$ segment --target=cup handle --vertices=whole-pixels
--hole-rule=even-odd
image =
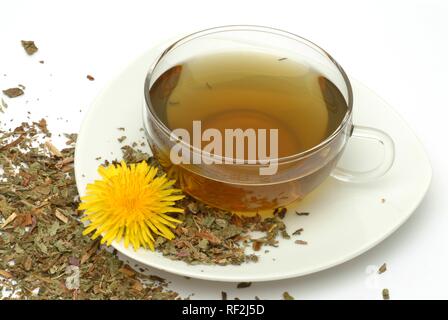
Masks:
[[[384,132],[378,129],[360,126],[353,126],[351,134],[351,138],[363,139],[368,140],[373,140],[379,143],[383,146],[384,153],[382,161],[377,167],[363,172],[355,171],[346,168],[336,167],[331,174],[331,176],[341,181],[347,182],[358,183],[368,182],[381,177],[386,173],[387,173],[392,166],[395,158],[395,147],[392,138]]]

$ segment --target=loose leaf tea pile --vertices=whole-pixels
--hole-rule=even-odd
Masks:
[[[98,241],[93,241],[82,235],[83,227],[78,220],[78,199],[73,170],[73,158],[76,135],[65,135],[69,139],[67,148],[59,151],[49,142],[42,141],[51,136],[46,126],[46,122],[43,118],[41,121],[29,124],[25,123],[11,131],[0,131],[0,294],[0,298],[35,299],[173,299],[178,298],[178,294],[166,289],[166,284],[162,279],[138,274],[120,261],[117,257],[100,246]]]

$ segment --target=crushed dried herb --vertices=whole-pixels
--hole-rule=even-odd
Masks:
[[[258,262],[258,256],[251,254],[245,254],[245,249],[252,241],[254,250],[259,250],[263,246],[278,246],[278,234],[285,238],[290,236],[286,233],[285,224],[276,217],[268,218],[263,220],[260,216],[246,217],[234,215],[229,212],[210,207],[190,197],[187,197],[180,202],[179,206],[185,208],[185,214],[181,214],[177,217],[183,222],[175,229],[176,238],[170,241],[160,237],[156,238],[155,246],[157,251],[174,260],[181,260],[190,264],[200,264],[237,265],[247,262]],[[250,234],[254,231],[264,232],[265,236],[254,239]]]
[[[390,300],[390,298],[389,289],[385,288],[382,290],[382,294],[383,300]]]
[[[32,55],[38,51],[38,49],[34,42],[35,41],[29,41],[21,40],[21,42],[22,46],[28,55]]]
[[[78,220],[79,214],[77,208],[79,199],[74,178],[73,165],[74,146],[76,134],[66,135],[68,146],[60,151],[53,146],[54,150],[50,150],[44,141],[52,134],[46,129],[46,122],[42,120],[34,123],[24,123],[13,130],[6,131],[0,130],[0,166],[3,170],[0,181],[0,299],[179,299],[178,294],[167,289],[167,285],[161,278],[140,274],[129,268],[112,253],[82,234],[83,226]]]
[[[284,293],[283,291],[283,299],[286,300],[295,300],[295,298],[289,294],[289,293],[285,291]]]
[[[281,219],[283,219],[285,217],[287,210],[285,207],[278,207],[280,208],[275,208],[273,214]]]
[[[3,91],[3,92],[6,96],[10,98],[14,98],[20,96],[24,94],[24,92],[21,88],[17,87],[13,87],[15,88],[11,88],[4,90]]]
[[[5,102],[3,98],[1,98],[0,103],[0,112],[3,113],[4,113],[7,108],[8,108],[8,104]]]
[[[241,282],[237,284],[237,288],[239,289],[246,288],[250,287],[252,284],[251,282]]]
[[[387,267],[386,263],[383,263],[378,270],[378,273],[381,274],[387,271]]]
[[[291,234],[294,235],[301,235],[301,233],[302,233],[304,229],[302,228],[300,228],[298,229]]]

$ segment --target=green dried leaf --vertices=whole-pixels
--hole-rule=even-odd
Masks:
[[[286,300],[295,300],[293,296],[291,296],[288,292],[284,291],[286,292],[283,292],[283,299]]]
[[[380,268],[379,267],[378,273],[381,274],[387,271],[387,267],[386,263],[383,263]]]
[[[166,288],[166,282],[141,274],[134,277],[126,277],[119,271],[124,265],[115,255],[101,248],[98,241],[93,241],[82,234],[84,227],[79,221],[78,204],[78,195],[72,166],[65,167],[73,162],[75,134],[64,135],[68,138],[67,148],[60,150],[60,157],[51,156],[39,141],[49,135],[45,120],[31,123],[24,123],[19,127],[11,131],[0,131],[0,166],[3,170],[0,182],[0,219],[10,220],[6,228],[0,231],[0,268],[12,276],[7,283],[0,279],[1,286],[8,286],[10,292],[5,298],[27,299],[179,299],[178,294]]]

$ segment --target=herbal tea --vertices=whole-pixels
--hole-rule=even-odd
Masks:
[[[174,66],[162,73],[153,83],[149,90],[149,96],[153,111],[169,130],[184,128],[193,136],[193,121],[201,121],[202,131],[211,128],[216,129],[225,137],[225,129],[255,129],[278,130],[278,140],[277,151],[278,157],[291,156],[307,150],[321,143],[339,127],[347,112],[348,108],[345,98],[334,84],[321,73],[307,64],[284,57],[279,57],[268,54],[233,52],[197,56]],[[193,166],[173,166],[169,159],[170,151],[165,149],[162,142],[157,143],[157,136],[151,146],[156,157],[171,173],[175,173],[184,191],[204,202],[217,207],[237,211],[257,211],[271,208],[288,203],[306,194],[317,186],[329,174],[337,160],[336,154],[340,151],[340,139],[334,142],[334,146],[320,151],[306,160],[279,166],[279,170],[274,180],[262,182],[243,180],[244,170],[223,165],[217,169],[218,177],[211,179],[206,173],[189,169]],[[241,177],[241,181],[229,182],[229,175]],[[249,153],[245,144],[244,159],[249,160]]]
[[[224,129],[256,129],[278,129],[278,156],[283,157],[296,154],[309,149],[326,139],[340,124],[347,111],[346,101],[335,85],[315,70],[306,65],[287,59],[265,54],[222,53],[196,57],[170,69],[161,75],[151,88],[150,96],[155,112],[169,129],[184,128],[192,134],[192,125],[194,120],[200,120],[203,130],[210,128],[218,129],[224,135]]]

